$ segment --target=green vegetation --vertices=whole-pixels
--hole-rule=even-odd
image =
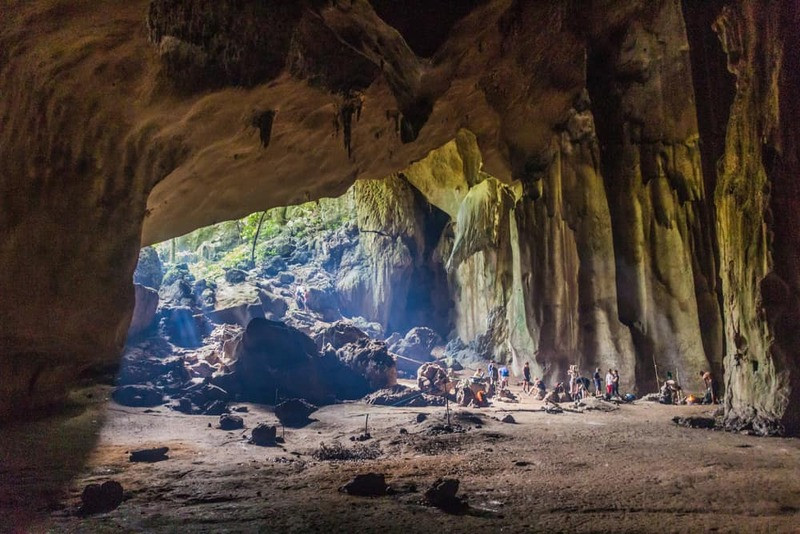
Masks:
[[[168,273],[177,274],[176,266],[185,263],[195,279],[215,280],[224,276],[225,270],[233,268],[249,269],[280,253],[291,243],[312,242],[354,221],[355,215],[354,197],[351,190],[341,197],[309,202],[296,206],[276,208],[253,213],[239,220],[226,221],[199,229],[180,237],[154,245]]]

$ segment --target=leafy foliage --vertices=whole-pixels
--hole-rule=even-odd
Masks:
[[[215,280],[224,276],[225,270],[230,268],[249,269],[253,267],[249,262],[254,240],[258,234],[255,250],[255,265],[286,250],[291,242],[311,240],[322,234],[332,232],[354,221],[355,214],[354,197],[351,189],[342,197],[309,202],[296,206],[276,208],[251,214],[239,220],[226,221],[199,229],[180,237],[155,245],[159,256],[168,270],[177,268],[176,264],[185,264],[195,279]],[[169,275],[174,279],[178,272]],[[264,215],[260,230],[258,225]]]

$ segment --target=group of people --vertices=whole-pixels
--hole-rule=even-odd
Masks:
[[[473,376],[477,378],[487,378],[493,390],[502,390],[508,388],[510,375],[510,371],[506,365],[498,366],[493,359],[488,365],[485,374],[482,368],[477,368]]]
[[[629,394],[623,396],[620,392],[620,371],[609,367],[604,376],[600,367],[596,368],[591,378],[582,376],[577,365],[570,365],[567,372],[569,382],[557,382],[550,390],[541,378],[533,376],[529,362],[525,362],[522,371],[523,376],[522,387],[523,393],[543,401],[556,403],[568,401],[578,402],[592,395],[610,400],[628,401],[635,397]],[[508,391],[510,373],[508,365],[498,365],[494,360],[487,365],[486,374],[480,367],[473,373],[473,380],[488,383],[488,393]],[[669,372],[659,399],[662,403],[673,404],[681,403],[684,398],[680,387]],[[701,377],[706,388],[706,393],[702,403],[707,404],[718,403],[717,390],[717,382],[709,371],[701,371]]]

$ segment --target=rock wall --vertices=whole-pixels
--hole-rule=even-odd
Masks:
[[[721,373],[722,344],[713,229],[706,194],[698,145],[699,140],[686,33],[678,2],[653,3],[640,18],[597,40],[590,49],[587,84],[592,98],[601,146],[601,159],[613,227],[620,320],[630,327],[638,356],[637,383],[656,387],[655,374],[662,378],[667,371],[678,372],[678,378],[693,387],[701,370],[710,368]]]
[[[593,372],[595,367],[620,369],[622,382],[628,387],[636,386],[636,368],[650,364],[635,352],[628,328],[620,322],[615,274],[617,274],[609,206],[600,169],[600,154],[588,99],[585,95],[578,100],[560,134],[553,141],[553,162],[528,188],[517,208],[516,217],[520,238],[521,261],[524,266],[522,285],[528,326],[535,341],[537,364],[547,371],[546,376],[564,377],[570,364],[577,364],[585,372]]]
[[[357,246],[344,255],[337,268],[336,289],[343,314],[359,316],[380,323],[388,334],[395,331],[404,333],[414,326],[425,324],[446,332],[449,319],[449,300],[441,269],[434,264],[432,254],[446,217],[433,207],[401,176],[394,175],[382,180],[357,181],[354,187],[354,200],[356,207],[356,223],[359,233]]]
[[[726,424],[735,429],[751,427],[761,434],[797,433],[800,429],[800,337],[797,326],[800,322],[800,233],[798,227],[800,208],[800,136],[795,118],[800,116],[800,38],[796,30],[800,22],[800,9],[796,2],[735,2],[725,8],[714,25],[728,58],[728,68],[736,76],[736,91],[728,124],[724,153],[718,168],[718,183],[715,196],[727,348],[725,359],[725,384],[733,394],[726,396]]]

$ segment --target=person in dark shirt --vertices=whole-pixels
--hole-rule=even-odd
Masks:
[[[596,371],[594,372],[593,379],[595,390],[595,396],[603,396],[602,386],[602,382],[603,382],[600,368],[596,368]]]
[[[530,394],[532,388],[531,373],[530,369],[529,362],[525,362],[523,369],[523,392],[529,394]]]

